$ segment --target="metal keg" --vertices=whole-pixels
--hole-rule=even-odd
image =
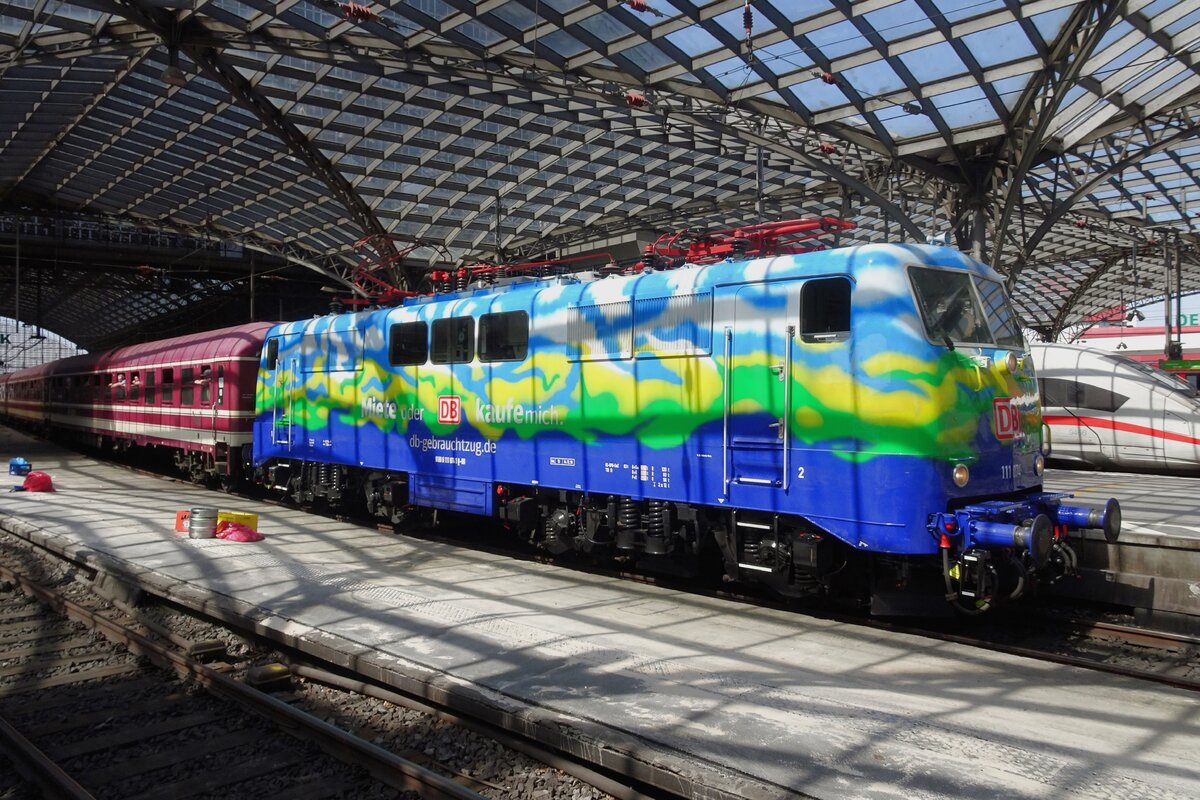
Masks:
[[[217,524],[218,508],[191,508],[188,527],[188,537],[195,539],[214,538]]]

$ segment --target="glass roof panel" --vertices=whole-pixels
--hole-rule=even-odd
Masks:
[[[868,12],[864,17],[885,41],[891,42],[935,28],[933,22],[923,11],[914,0],[903,0],[878,10]]]
[[[941,42],[902,54],[898,56],[919,83],[928,83],[948,77],[967,73],[967,69],[949,43]]]
[[[790,21],[797,22],[828,11],[834,6],[827,0],[785,0],[773,3],[776,9]]]
[[[1044,42],[1051,42],[1057,39],[1074,11],[1074,8],[1068,5],[1039,14],[1037,14],[1030,18]]]
[[[1003,0],[932,0],[932,4],[937,7],[944,19],[952,23],[976,17],[988,12],[1003,9],[1005,4]]]
[[[582,28],[604,42],[611,42],[629,35],[633,32],[625,25],[609,15],[599,14],[585,18],[577,24]]]
[[[970,87],[965,89],[939,96],[936,100],[938,110],[944,121],[952,128],[967,127],[993,122],[997,119],[993,106],[985,97],[984,93],[979,87]]]
[[[879,60],[840,72],[840,78],[853,87],[861,95],[865,97],[874,97],[905,90],[906,86],[901,78],[897,75],[886,61]]]
[[[674,59],[665,54],[660,48],[648,43],[643,43],[622,51],[621,55],[645,71],[652,71],[675,63]]]
[[[850,21],[844,20],[819,29],[808,34],[806,38],[830,60],[865,49],[866,43],[861,34]]]
[[[715,50],[721,47],[719,41],[699,25],[691,25],[685,28],[668,33],[664,38],[669,42],[677,46],[684,52],[690,55],[695,55]]]
[[[963,36],[961,41],[966,45],[982,68],[986,68],[1036,55],[1036,49],[1022,27],[1016,21]]]
[[[1169,24],[1164,29],[1167,34],[1173,37],[1177,36],[1195,25],[1200,24],[1200,7],[1190,12],[1180,19]],[[1196,47],[1194,41],[1188,45],[1188,49]]]

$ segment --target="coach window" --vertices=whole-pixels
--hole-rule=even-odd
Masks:
[[[200,386],[200,401],[202,405],[207,405],[211,403],[212,390],[211,389],[211,367],[207,366],[203,366],[200,370],[200,377],[197,382]]]
[[[424,364],[428,359],[428,325],[422,321],[393,324],[389,329],[389,363],[394,366]]]
[[[800,333],[802,341],[812,343],[841,341],[849,338],[851,327],[851,282],[844,278],[827,278],[807,281],[801,291]]]
[[[525,359],[528,351],[529,321],[527,312],[523,311],[486,314],[480,317],[479,354],[481,361],[519,361]]]
[[[167,368],[162,370],[161,391],[161,402],[165,405],[169,405],[173,403],[174,386],[174,374],[172,368]]]
[[[186,367],[181,370],[180,393],[180,406],[190,406],[194,404],[194,388],[195,372],[193,367]]]
[[[126,398],[126,386],[127,378],[125,373],[117,373],[114,384],[115,390],[115,401],[124,401]]]
[[[474,318],[469,317],[434,320],[432,327],[432,362],[438,364],[470,362],[474,356]]]
[[[154,404],[156,399],[155,378],[155,372],[152,370],[147,370],[145,375],[144,390],[144,400],[145,404],[150,405]]]
[[[137,403],[140,399],[140,391],[141,387],[140,378],[140,372],[130,372],[130,378],[128,396],[130,402]]]

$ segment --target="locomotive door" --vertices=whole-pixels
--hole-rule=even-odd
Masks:
[[[802,281],[786,281],[743,286],[734,299],[734,325],[725,330],[726,367],[728,376],[725,385],[726,484],[757,485],[787,490],[789,482],[789,460],[792,395],[790,379],[794,354],[796,325],[799,315],[799,294]]]
[[[272,365],[269,370],[271,391],[271,440],[273,444],[283,446],[288,450],[292,450],[293,436],[293,420],[294,384],[298,377],[300,368],[299,358],[293,357],[289,359],[281,366],[277,358],[278,339],[270,339],[268,346],[268,363]]]

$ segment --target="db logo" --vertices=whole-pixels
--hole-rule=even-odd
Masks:
[[[1003,398],[993,400],[993,409],[995,429],[995,433],[998,440],[1005,441],[1013,439],[1021,430],[1020,415],[1010,399]]]
[[[441,424],[459,424],[461,421],[461,414],[460,397],[452,395],[450,396],[439,396],[438,403],[437,421]]]

